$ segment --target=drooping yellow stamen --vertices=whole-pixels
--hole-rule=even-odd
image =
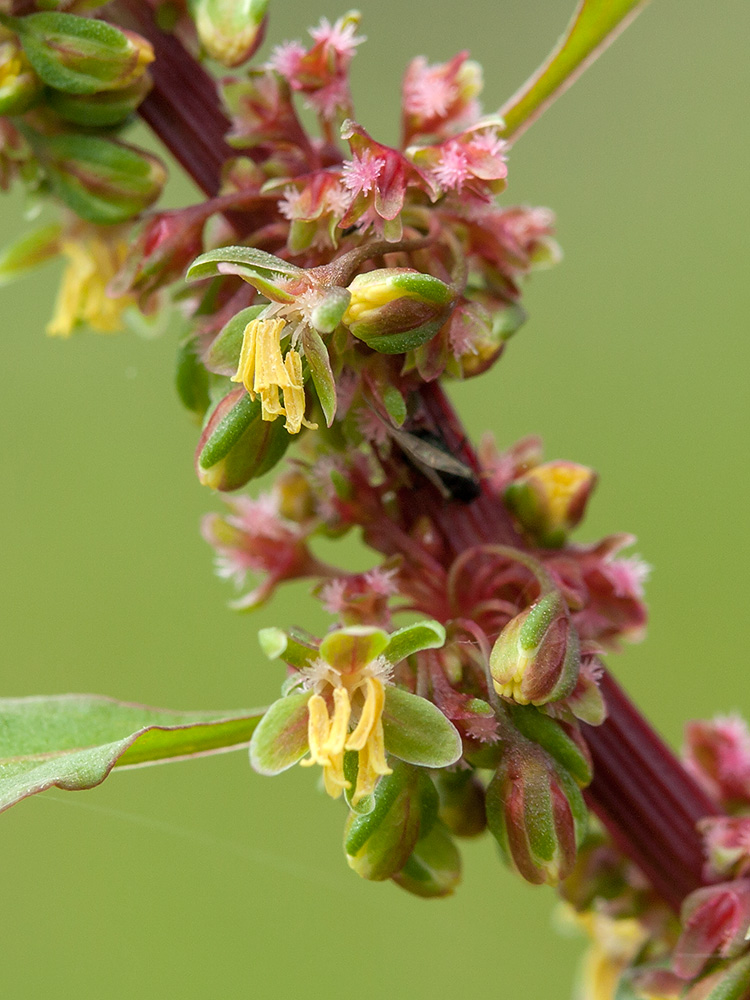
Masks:
[[[58,296],[53,317],[47,327],[48,335],[69,337],[79,324],[87,325],[99,332],[115,332],[122,327],[121,317],[123,310],[133,302],[132,296],[128,295],[113,298],[107,295],[107,286],[119,269],[124,259],[126,247],[123,241],[110,245],[98,237],[92,237],[83,241],[66,240],[62,245],[62,253],[67,257],[68,261]]]
[[[308,740],[311,757],[301,762],[303,766],[310,766],[317,763],[325,766],[328,762],[328,756],[324,748],[329,735],[330,723],[326,701],[319,695],[313,694],[308,701]]]
[[[295,350],[291,349],[287,354],[285,361],[285,369],[290,382],[289,386],[283,388],[284,410],[286,417],[285,429],[291,434],[298,434],[302,425],[310,429],[317,429],[318,425],[307,421],[304,416],[305,406],[305,396],[302,372],[301,355]]]
[[[357,726],[346,741],[346,750],[362,750],[369,739],[374,726],[381,716],[384,704],[384,687],[381,681],[370,677],[365,680],[366,694],[363,709]]]
[[[286,323],[283,319],[264,319],[258,318],[250,322],[245,328],[237,371],[231,380],[243,384],[252,398],[260,396],[262,406],[261,415],[263,420],[272,421],[282,415],[287,416],[285,427],[290,434],[298,433],[303,425],[311,429],[317,429],[317,424],[308,422],[304,417],[305,397],[301,357],[298,351],[290,349],[284,359],[280,345]],[[283,394],[283,406],[279,396],[279,389]]]
[[[334,713],[323,750],[330,755],[342,755],[345,746],[351,710],[349,695],[345,687],[334,688]]]
[[[323,772],[324,786],[328,795],[335,799],[340,797],[344,789],[350,787],[350,783],[345,779],[343,771],[343,752],[332,757]]]

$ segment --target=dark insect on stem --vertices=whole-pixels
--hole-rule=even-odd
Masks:
[[[481,489],[478,476],[469,466],[452,454],[444,439],[434,431],[416,427],[407,431],[390,428],[390,434],[406,457],[410,464],[418,469],[440,493],[444,499],[470,503],[480,495]]]

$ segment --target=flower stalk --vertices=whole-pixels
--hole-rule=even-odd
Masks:
[[[595,778],[585,794],[588,802],[624,853],[639,866],[659,895],[672,909],[678,909],[683,899],[704,883],[702,844],[696,829],[697,820],[720,811],[683,767],[610,676],[604,674],[602,684],[609,715],[602,725],[585,729],[594,764]],[[150,5],[143,0],[117,0],[112,15],[122,25],[135,28],[155,47],[154,89],[138,109],[142,117],[205,193],[213,197],[219,190],[222,165],[233,152],[223,139],[230,125],[220,108],[214,83],[174,38],[163,33],[154,25]],[[396,499],[407,530],[427,514],[441,539],[445,559],[452,559],[475,546],[500,545],[523,551],[525,545],[507,508],[480,482],[477,496],[466,503],[446,497],[428,477],[421,477],[413,488],[403,489]],[[452,407],[437,382],[428,382],[420,389],[422,414],[444,441],[448,451],[475,473],[480,469],[477,458]],[[397,548],[382,536],[378,545],[387,556],[395,553]],[[399,452],[395,449],[390,461],[399,463]],[[385,235],[390,236],[386,218]]]

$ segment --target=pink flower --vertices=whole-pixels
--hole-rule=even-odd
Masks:
[[[505,161],[506,143],[498,136],[501,123],[497,120],[488,120],[476,124],[453,138],[432,146],[412,146],[407,152],[410,160],[422,169],[441,194],[454,193],[471,196],[482,201],[487,201],[504,188],[508,170]]]
[[[737,715],[718,717],[710,721],[694,721],[687,724],[685,735],[685,745],[683,753],[685,765],[711,796],[725,806],[750,805],[750,733],[746,722]]]
[[[717,816],[701,820],[698,825],[704,840],[704,845],[707,857],[706,878],[711,879],[721,877],[746,875],[750,870],[750,816],[729,817],[725,816]]]
[[[209,514],[202,520],[203,537],[217,550],[216,571],[221,578],[233,580],[237,586],[243,586],[249,572],[264,575],[262,583],[232,604],[236,609],[247,610],[257,607],[269,599],[281,581],[306,577],[329,575],[330,570],[316,560],[307,547],[306,540],[311,526],[299,525],[282,518],[278,511],[276,499],[269,495],[263,495],[256,500],[242,496],[227,502],[232,513],[224,517],[217,514]]]
[[[441,137],[447,133],[449,126],[454,127],[469,123],[477,117],[479,109],[476,97],[482,89],[481,69],[477,63],[468,60],[468,52],[461,52],[448,62],[429,66],[425,57],[417,57],[410,63],[405,75],[402,92],[404,145],[408,144],[417,135],[435,135]]]
[[[401,239],[402,227],[400,215],[404,205],[407,186],[419,186],[430,195],[434,194],[434,188],[422,171],[410,164],[400,152],[377,142],[360,126],[349,119],[342,126],[341,137],[349,141],[353,159],[344,162],[342,170],[342,184],[354,197],[341,223],[343,228],[356,224],[362,231],[372,226],[378,234],[393,242]]]

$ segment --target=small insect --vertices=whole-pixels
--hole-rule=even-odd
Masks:
[[[410,462],[432,483],[444,498],[470,503],[480,495],[481,489],[479,478],[468,465],[453,455],[445,441],[438,433],[423,428],[406,431],[389,427],[389,433]]]

